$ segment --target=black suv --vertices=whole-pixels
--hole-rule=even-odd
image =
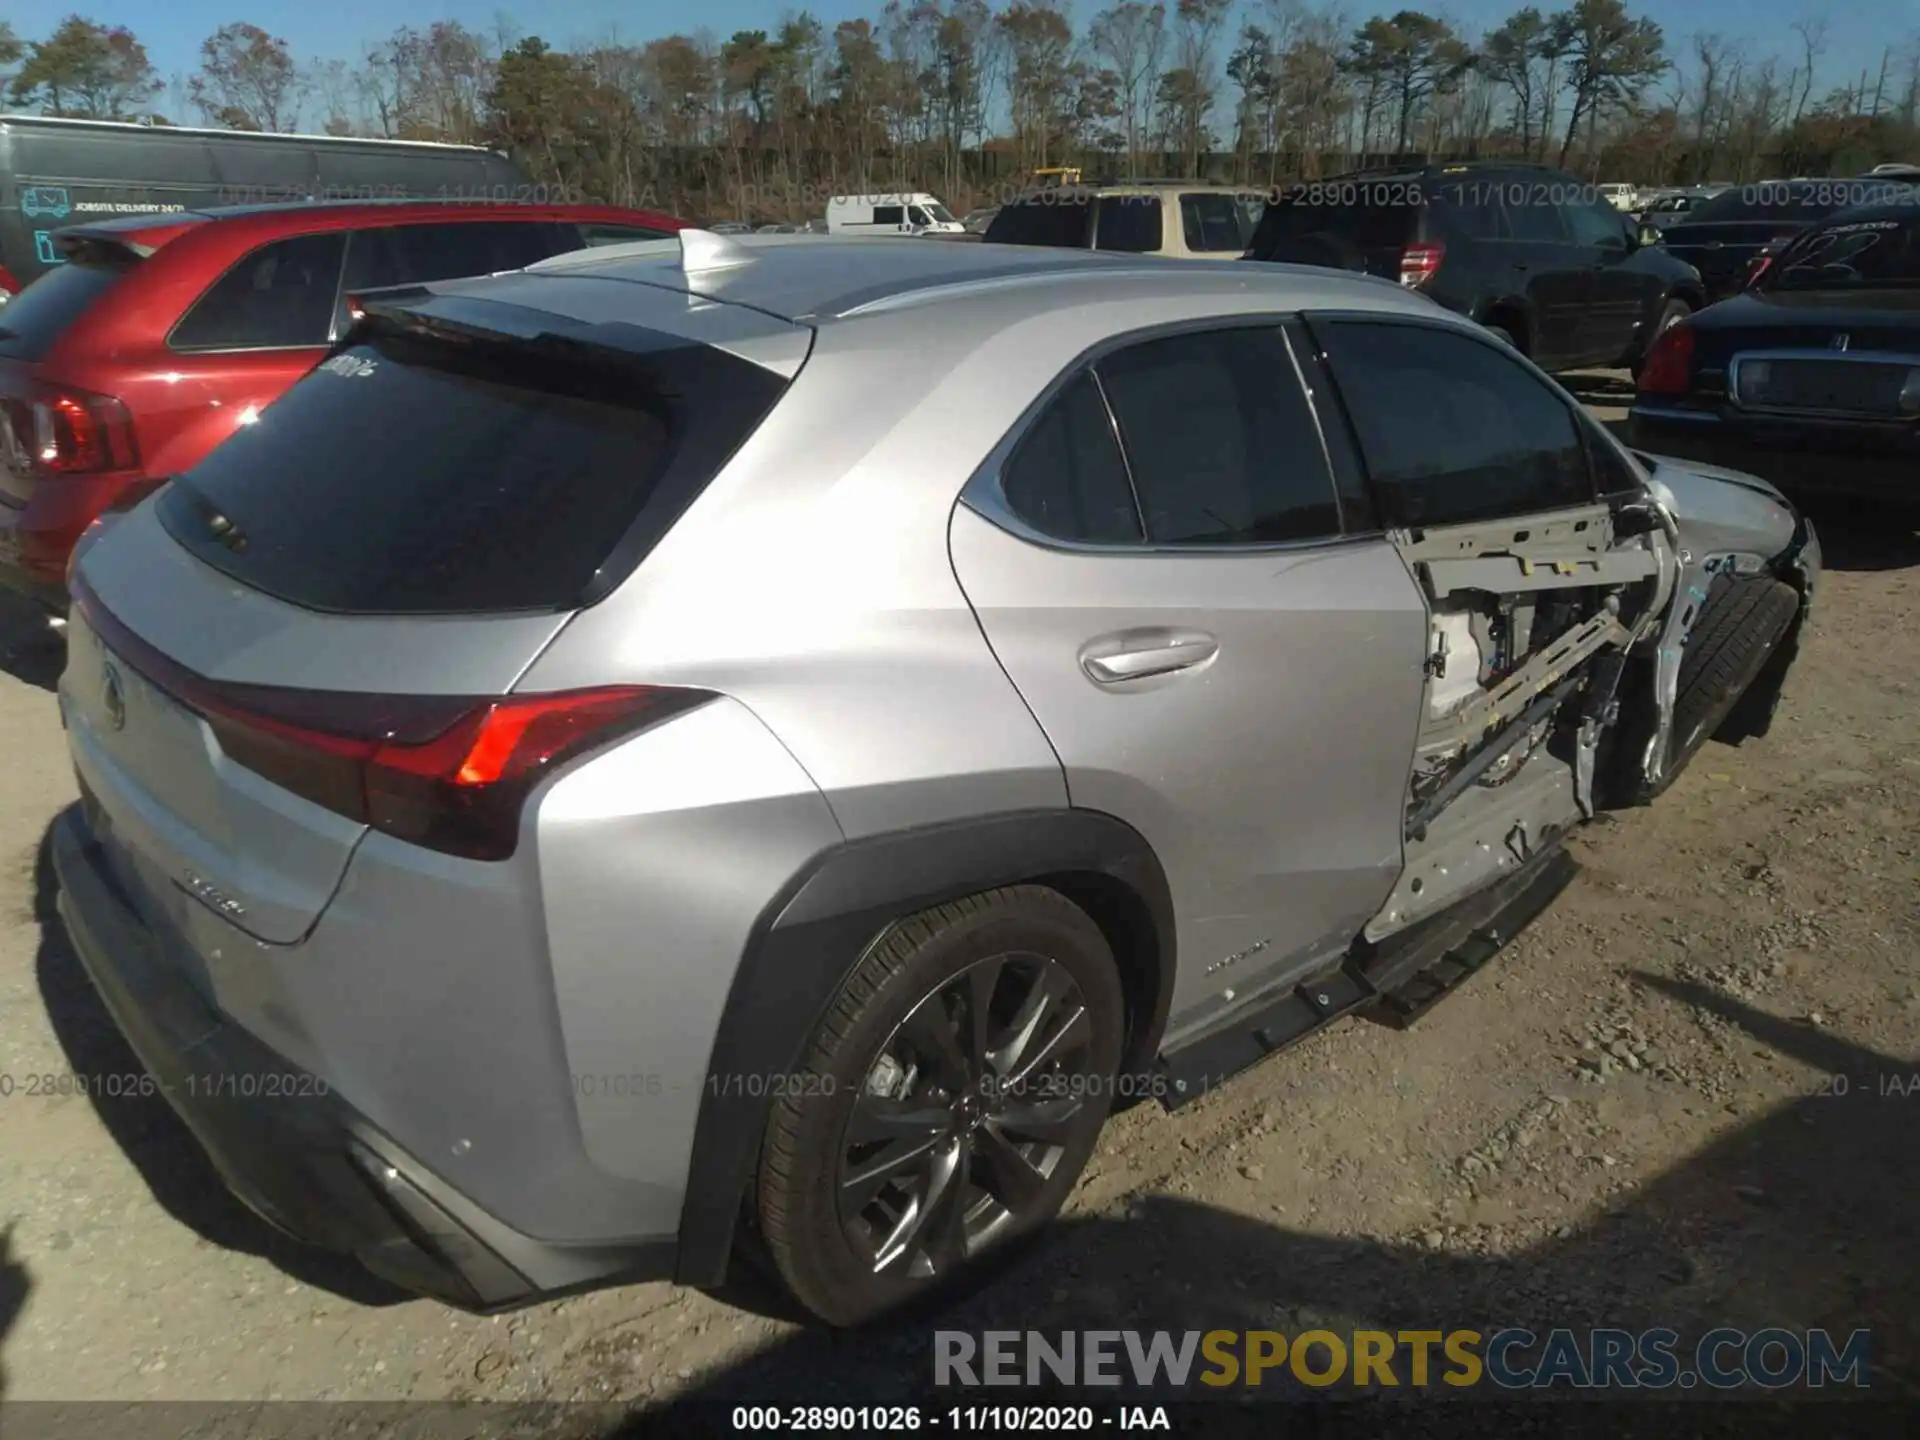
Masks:
[[[1472,164],[1361,172],[1285,187],[1271,198],[1244,258],[1254,261],[1310,264],[1371,272],[1420,290],[1444,306],[1501,332],[1540,366],[1551,371],[1638,365],[1657,333],[1707,303],[1699,273],[1661,248],[1659,236],[1601,198],[1596,187],[1544,166]]]

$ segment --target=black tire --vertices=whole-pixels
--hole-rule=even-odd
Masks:
[[[866,955],[832,1000],[797,1074],[774,1105],[763,1141],[755,1189],[760,1236],[780,1278],[800,1304],[834,1326],[858,1325],[974,1270],[979,1257],[1051,1220],[1067,1198],[1093,1150],[1110,1105],[1125,1032],[1125,1000],[1110,946],[1088,914],[1053,889],[1025,885],[999,889],[931,909],[898,924]],[[986,1017],[975,1036],[1002,1038],[998,1052],[1018,1062],[1023,1042],[1042,1054],[1053,1047],[1034,1038],[1058,1016],[1057,1032],[1075,1034],[1073,1078],[1058,1070],[1017,1096],[962,1101],[958,1086],[937,1085],[944,1053],[966,1050],[972,1001],[949,1002],[989,973]],[[1065,988],[1055,1010],[1039,1009],[1024,1033],[1006,1015],[1028,974],[1051,977],[1024,992],[1029,1003],[1046,988]],[[858,1145],[852,1126],[858,1106],[864,1123],[880,1115],[887,1140]],[[931,1133],[924,1163],[877,1163]],[[958,1244],[921,1239],[935,1224],[912,1217],[939,1211]],[[843,1209],[842,1194],[865,1194],[861,1178],[884,1171],[893,1178]],[[1025,1122],[1041,1114],[1060,1144],[1033,1140]],[[994,1184],[1018,1169],[1018,1209]],[[912,1231],[894,1260],[885,1259],[891,1239]],[[981,1098],[993,1096],[993,1087],[976,1080],[965,1089]],[[984,1072],[996,1049],[978,1046]],[[872,1089],[884,1076],[898,1093]],[[947,1112],[927,1131],[923,1116]],[[937,1024],[944,1041],[926,1041]],[[960,1197],[944,1208],[937,1196]]]
[[[1664,308],[1654,330],[1643,347],[1641,354],[1632,361],[1629,367],[1630,373],[1637,379],[1644,365],[1646,355],[1661,334],[1674,325],[1690,317],[1694,310],[1684,301],[1670,300]]]
[[[1679,672],[1667,775],[1671,780],[1718,729],[1761,672],[1797,617],[1801,597],[1793,587],[1767,575],[1719,575],[1711,582],[1702,611],[1688,637]]]

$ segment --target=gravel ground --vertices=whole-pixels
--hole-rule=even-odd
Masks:
[[[757,1286],[719,1297],[652,1284],[573,1299],[498,1318],[476,1318],[390,1293],[359,1271],[281,1241],[230,1198],[160,1101],[0,1097],[0,1380],[8,1399],[591,1399],[634,1403],[680,1396],[884,1398],[928,1374],[930,1328],[1239,1327],[1661,1324],[1873,1328],[1876,1393],[1920,1394],[1920,1248],[1912,1204],[1920,1100],[1920,535],[1817,506],[1831,569],[1821,611],[1771,736],[1735,749],[1711,745],[1656,807],[1601,821],[1570,842],[1583,872],[1520,942],[1407,1034],[1351,1022],[1261,1066],[1176,1116],[1143,1107],[1113,1121],[1064,1222],[1004,1275],[942,1312],[855,1337],[808,1332]],[[59,660],[22,614],[0,612],[0,914],[0,1071],[122,1074],[136,1069],[77,968],[55,921],[40,842],[74,792],[49,687]],[[1611,419],[1621,382],[1593,376],[1582,396]]]

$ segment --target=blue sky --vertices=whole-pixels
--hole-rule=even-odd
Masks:
[[[405,26],[451,18],[487,31],[502,19],[559,47],[613,33],[628,41],[704,27],[722,37],[741,28],[769,28],[789,9],[809,8],[828,25],[859,15],[877,15],[882,0],[869,5],[829,0],[803,7],[786,0],[705,0],[688,5],[649,0],[550,0],[542,4],[501,5],[494,0],[327,0],[306,4],[253,0],[14,0],[5,8],[16,31],[29,39],[44,34],[75,9],[103,23],[128,25],[139,37],[164,76],[193,70],[199,41],[223,23],[248,20],[286,39],[299,59],[356,58],[363,44]],[[1821,80],[1835,85],[1864,68],[1877,75],[1881,54],[1920,28],[1920,0],[1874,0],[1838,7],[1815,0],[1643,0],[1629,9],[1660,21],[1668,35],[1670,52],[1682,53],[1687,37],[1702,31],[1743,38],[1753,51],[1797,55],[1798,40],[1789,27],[1799,17],[1826,12],[1830,37]],[[1462,28],[1477,31],[1519,8],[1523,0],[1451,0],[1422,7],[1446,15]],[[1355,16],[1392,12],[1407,0],[1387,0],[1371,5],[1348,0],[1345,8]],[[1083,19],[1099,8],[1101,0],[1079,0],[1074,13]],[[1556,8],[1552,0],[1534,0],[1543,9]]]

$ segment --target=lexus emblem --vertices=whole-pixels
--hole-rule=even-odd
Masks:
[[[1837,351],[1845,351],[1849,348],[1850,340],[1850,335],[1845,332],[1835,334],[1830,343],[1830,349]]]
[[[126,722],[126,708],[121,679],[117,671],[110,665],[105,668],[102,695],[106,716],[112,729],[116,731],[123,729]]]

